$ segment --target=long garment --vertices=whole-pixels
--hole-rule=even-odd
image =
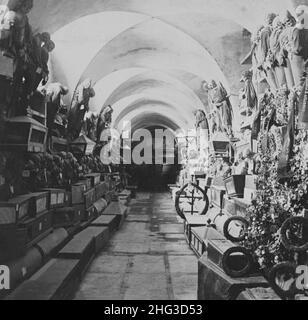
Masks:
[[[307,130],[308,130],[308,75],[306,75],[306,76],[302,90],[302,91],[299,98],[298,114],[299,118],[299,124],[300,128]]]
[[[266,79],[271,89],[275,92],[278,88],[276,77],[276,76],[270,65],[268,65],[268,59],[270,52],[270,40],[271,34],[272,32],[271,27],[267,26],[261,31],[259,53],[258,51],[259,56],[258,61],[259,59],[260,66],[262,66],[265,71],[266,75]]]
[[[281,49],[280,40],[281,34],[283,30],[282,27],[277,27],[279,28],[274,29],[271,35],[269,40],[270,48],[270,62],[273,69],[276,75],[277,83],[280,88],[286,85],[287,81],[285,71],[283,65],[283,61],[281,61],[280,56]]]
[[[81,85],[77,90],[73,98],[72,107],[69,112],[68,117],[68,136],[71,141],[78,138],[81,132],[83,126],[84,120],[86,114],[89,110],[89,102],[91,98],[95,95],[94,89],[90,87],[91,88],[85,88]]]
[[[280,45],[279,64],[283,66],[285,72],[287,84],[289,89],[293,88],[295,84],[294,79],[294,77],[290,61],[291,51],[291,36],[293,31],[293,27],[285,27],[282,31],[279,38]]]
[[[308,58],[308,30],[306,29],[298,29],[296,26],[293,30],[291,37],[291,64],[295,82],[295,84],[297,87],[300,85],[301,79],[303,75],[305,62]]]
[[[212,90],[211,91],[211,95],[212,105],[216,107],[221,118],[223,126],[226,129],[231,126],[232,128],[233,118],[233,111],[231,103],[228,95],[226,90],[221,82],[217,83],[217,87]]]
[[[61,104],[61,96],[65,94],[66,90],[60,83],[53,83],[49,85],[48,86],[46,90],[47,98],[47,127],[49,131],[48,133],[51,137],[54,126],[54,124],[56,117],[56,116],[59,111]]]

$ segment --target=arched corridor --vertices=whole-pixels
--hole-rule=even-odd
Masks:
[[[308,0],[0,0],[0,262],[10,273],[2,291],[0,267],[0,299],[21,300],[307,300],[307,290],[302,286],[298,288],[298,268],[307,267],[308,237],[307,230],[308,194]]]

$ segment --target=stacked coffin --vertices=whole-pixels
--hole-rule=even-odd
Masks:
[[[0,262],[18,258],[26,254],[27,250],[44,238],[52,231],[52,212],[49,207],[49,192],[39,192],[14,198],[4,203],[0,203]]]
[[[225,181],[218,179],[213,180],[208,193],[211,201],[211,208],[205,216],[193,216],[189,215],[185,216],[184,229],[184,233],[187,241],[199,260],[198,300],[251,300],[280,299],[269,287],[268,281],[262,276],[253,262],[253,260],[248,251],[238,245],[239,239],[242,234],[242,227],[237,220],[232,223],[230,218],[234,216],[241,218],[245,216],[248,207],[251,203],[251,196],[255,194],[254,187],[255,178],[251,176],[233,176]],[[237,241],[231,242],[225,237],[227,226],[228,236],[232,238],[231,234]],[[249,195],[249,199],[244,198],[245,195]]]

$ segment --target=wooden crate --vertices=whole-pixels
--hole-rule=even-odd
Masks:
[[[84,194],[86,191],[86,186],[82,183],[79,182],[71,186],[71,193],[72,205],[76,205],[83,204],[84,202]]]
[[[21,224],[4,225],[0,226],[0,262],[7,262],[5,261],[16,259],[24,255],[27,251],[30,248],[36,244],[49,234],[52,230],[52,212],[46,212],[34,218],[23,220]]]
[[[245,290],[248,288],[255,288],[262,287],[267,288],[270,286],[263,276],[256,276],[244,278],[240,278],[234,279],[226,275],[224,271],[218,266],[209,259],[208,259],[206,254],[204,254],[198,263],[198,300],[235,300],[243,290]]]
[[[223,187],[212,185],[210,189],[210,193],[211,203],[212,206],[215,206],[221,209],[222,209],[223,203],[223,198],[226,192],[226,189]]]
[[[38,215],[49,210],[49,192],[37,192],[39,193],[35,193],[31,194],[31,207],[33,208],[31,208],[35,214],[36,215]]]
[[[98,215],[95,207],[93,206],[91,206],[91,207],[85,210],[85,215],[83,221],[85,222],[89,222],[93,220],[98,217]]]
[[[105,215],[103,214],[95,220],[90,224],[91,226],[104,227],[108,227],[110,232],[111,233],[118,229],[120,225],[121,220],[121,216],[117,215]]]
[[[49,207],[50,209],[54,209],[64,207],[67,203],[67,198],[66,191],[63,189],[44,189],[41,191],[47,192],[49,193],[48,204],[49,202]]]
[[[7,202],[0,203],[0,225],[13,224],[19,223],[22,219],[26,218],[30,214],[31,196],[25,196],[21,197],[17,197],[12,199]]]
[[[191,239],[192,241],[191,234],[191,229],[194,227],[203,227],[207,226],[208,222],[207,224],[208,219],[207,216],[194,216],[187,214],[186,216],[185,214],[184,228],[184,232],[186,240],[189,245],[191,245]]]
[[[224,180],[226,188],[227,194],[230,197],[244,198],[244,191],[245,187],[246,177],[245,175],[234,175]]]
[[[85,178],[90,179],[91,183],[91,187],[94,188],[95,188],[95,186],[99,185],[101,181],[101,174],[99,173],[91,173],[93,174],[88,174],[84,176]]]
[[[206,249],[206,245],[204,240],[205,238],[206,228],[204,227],[192,227],[191,230],[191,239],[190,246],[198,258],[199,258],[205,253]]]
[[[55,209],[53,213],[53,227],[55,228],[59,228],[75,226],[81,222],[83,217],[80,210],[76,210],[72,207],[67,207],[65,208]]]
[[[33,119],[28,117],[17,117],[9,119],[6,123],[6,134],[4,142],[4,147],[14,149],[18,148],[18,150],[28,152],[44,153],[46,150],[47,128],[40,123]]]
[[[87,209],[91,207],[92,207],[95,202],[96,198],[95,200],[95,189],[92,189],[84,193],[84,198],[85,208]]]
[[[38,272],[34,276],[24,283],[16,290],[12,294],[8,296],[6,300],[30,300],[34,301],[45,300],[64,300],[72,298],[73,295],[78,285],[80,274],[80,268],[79,261],[74,259],[73,260],[65,259],[54,259],[49,262]]]

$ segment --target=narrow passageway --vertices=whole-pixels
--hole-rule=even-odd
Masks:
[[[77,300],[192,300],[197,300],[197,260],[184,239],[183,226],[176,214],[173,203],[168,193],[139,193],[137,199],[132,202],[129,215],[121,229],[113,237],[104,252],[94,260],[80,286],[75,298]]]

